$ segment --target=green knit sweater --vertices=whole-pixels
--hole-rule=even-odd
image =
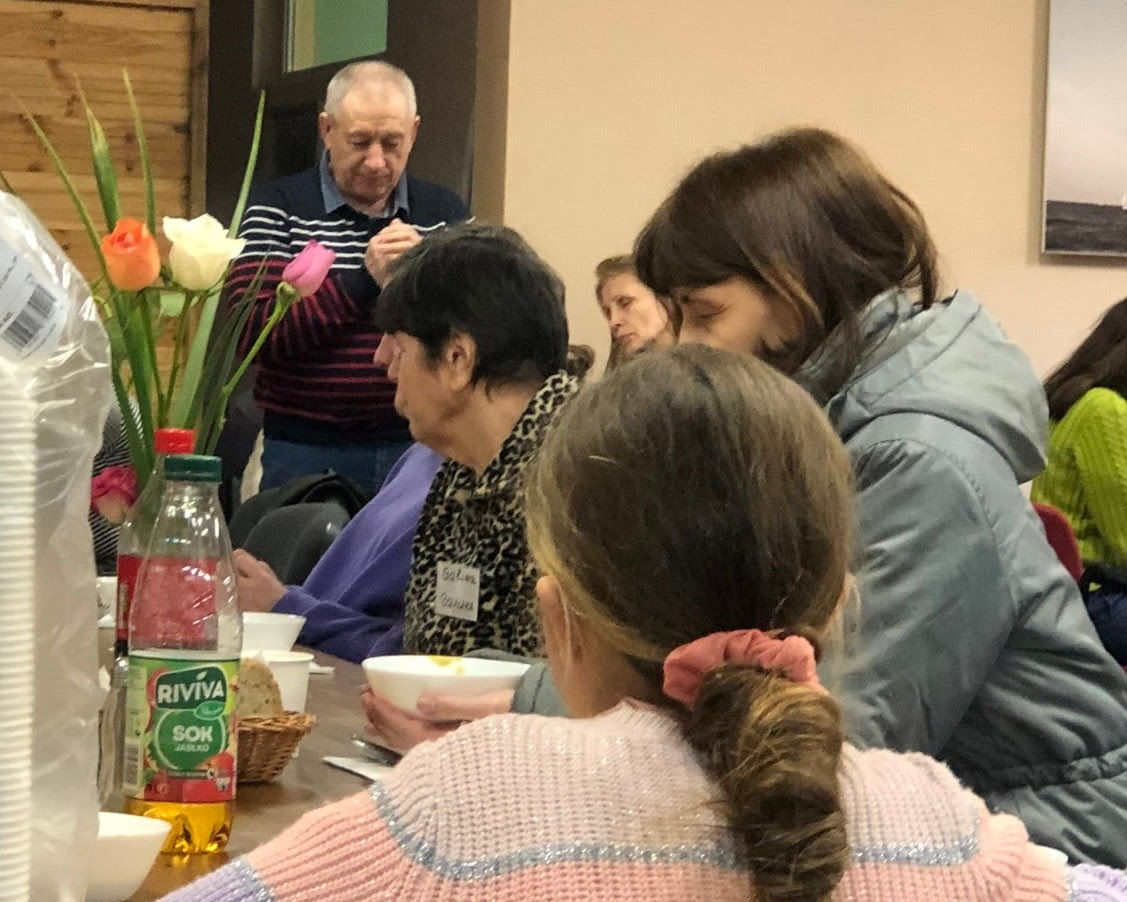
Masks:
[[[1076,535],[1083,560],[1127,566],[1127,399],[1110,389],[1094,388],[1085,393],[1068,411],[1062,420],[1050,424],[1047,468],[1032,482],[1032,501],[1052,505],[1065,515]]]

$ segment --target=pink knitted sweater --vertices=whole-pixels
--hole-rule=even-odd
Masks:
[[[680,736],[676,722],[658,710],[626,702],[596,719],[573,720],[511,715],[487,718],[414,750],[385,779],[364,792],[308,814],[274,840],[170,897],[176,900],[278,900],[614,900],[618,902],[701,899],[716,902],[753,899],[749,877],[713,804],[718,792]],[[990,816],[978,798],[961,787],[946,768],[925,756],[845,748],[840,777],[854,861],[834,895],[834,900],[1004,900],[1038,902],[1070,898],[1067,869],[1028,841],[1022,823],[1007,815]]]

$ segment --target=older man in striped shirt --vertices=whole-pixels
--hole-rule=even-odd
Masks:
[[[419,126],[414,87],[404,72],[384,62],[363,61],[346,66],[331,79],[318,125],[325,148],[317,167],[269,182],[253,193],[239,231],[248,243],[231,270],[226,290],[230,304],[240,300],[264,263],[264,280],[254,301],[242,346],[245,352],[269,316],[284,265],[312,238],[333,249],[338,256],[329,277],[314,295],[293,306],[271,334],[259,355],[255,399],[264,412],[263,488],[280,485],[297,476],[333,469],[373,495],[410,440],[406,424],[393,408],[394,387],[372,359],[381,336],[371,323],[371,313],[390,264],[429,232],[467,218],[466,205],[451,190],[410,177],[405,171]]]

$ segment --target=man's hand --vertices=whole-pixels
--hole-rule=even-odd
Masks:
[[[460,697],[432,694],[420,696],[417,705],[419,715],[406,713],[369,689],[365,688],[360,695],[367,719],[366,731],[386,746],[400,752],[405,752],[421,742],[439,738],[467,721],[497,713],[504,713],[510,710],[513,694],[512,690],[503,690],[470,697]]]
[[[269,612],[285,593],[286,589],[269,565],[242,549],[238,549],[233,552],[233,560],[237,583],[238,598],[240,610],[244,612]]]
[[[389,270],[392,263],[421,241],[419,233],[411,226],[398,219],[394,219],[370,240],[365,253],[364,264],[371,276],[382,288],[389,280]]]

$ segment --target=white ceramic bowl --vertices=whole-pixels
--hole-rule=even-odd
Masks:
[[[171,828],[170,823],[158,819],[113,812],[99,812],[99,831],[89,869],[86,902],[120,902],[134,894],[145,879]]]
[[[361,663],[369,684],[374,691],[404,711],[415,712],[417,699],[422,693],[437,693],[458,696],[470,696],[498,690],[514,688],[528,668],[529,664],[469,657],[447,657],[420,655],[400,655],[368,658]]]
[[[260,650],[287,651],[292,649],[305,622],[304,616],[281,613],[263,612],[247,612],[242,615],[243,623],[243,652],[244,656]]]

